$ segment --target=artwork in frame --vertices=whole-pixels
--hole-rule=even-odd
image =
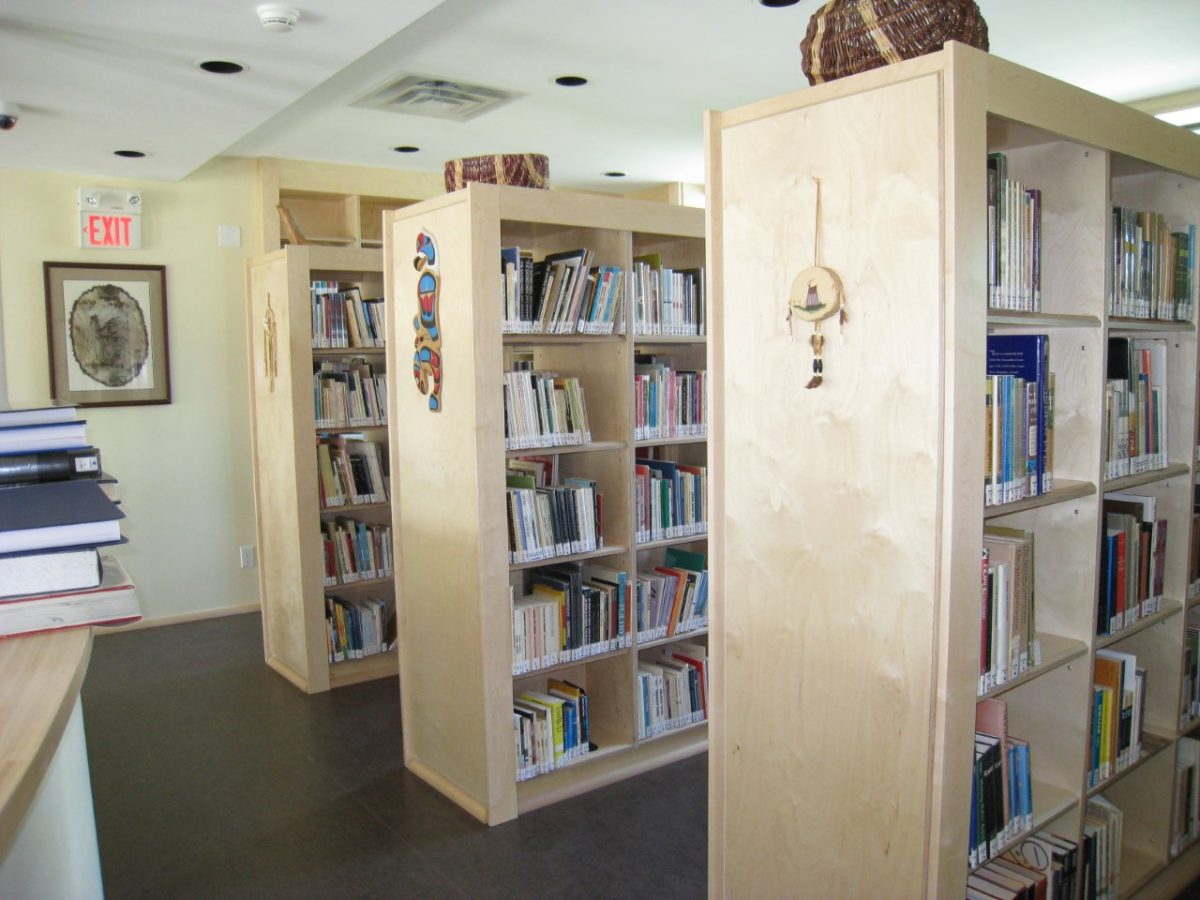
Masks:
[[[136,265],[48,262],[44,263],[51,389],[54,400],[83,407],[170,403],[165,267],[160,265]]]

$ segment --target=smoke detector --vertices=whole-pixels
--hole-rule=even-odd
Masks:
[[[256,11],[263,29],[274,32],[290,32],[295,28],[300,16],[300,10],[280,4],[264,4],[256,7]]]

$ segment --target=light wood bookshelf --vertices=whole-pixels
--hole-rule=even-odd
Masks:
[[[605,551],[593,555],[600,563],[631,573],[663,549],[634,544],[633,462],[651,443],[662,443],[654,452],[704,464],[705,444],[692,440],[647,443],[635,446],[632,400],[635,353],[648,348],[679,361],[679,368],[704,368],[705,340],[660,339],[630,335],[501,335],[500,247],[518,245],[540,259],[545,253],[587,247],[596,253],[596,263],[629,269],[634,256],[660,251],[664,266],[699,267],[704,263],[703,212],[649,201],[481,185],[385,214],[385,271],[390,318],[388,371],[401,373],[390,395],[392,471],[404,473],[393,503],[399,567],[403,573],[398,585],[402,707],[407,767],[486,824],[508,821],[520,813],[702,751],[708,746],[704,724],[646,739],[635,738],[635,678],[638,654],[652,652],[638,645],[558,667],[552,672],[587,689],[594,750],[568,767],[517,783],[511,704],[516,692],[545,685],[546,671],[514,677],[510,584],[519,596],[525,565],[509,565],[507,551],[505,459],[518,454],[506,450],[501,375],[516,354],[532,358],[535,367],[580,378],[585,394],[593,442],[582,447],[564,447],[558,455],[563,474],[596,477],[604,494]],[[441,412],[431,412],[408,374],[416,308],[414,250],[420,231],[434,235],[439,256],[444,382]],[[685,543],[693,550],[706,550],[706,537],[696,535]],[[678,638],[705,641],[705,632],[691,632]]]
[[[1106,263],[1111,203],[1163,212],[1173,224],[1200,223],[1200,138],[1117,104],[957,43],[944,51],[708,117],[711,427],[708,448],[712,485],[710,654],[714,687],[710,729],[710,896],[789,896],[797,885],[818,884],[828,896],[954,897],[964,895],[979,659],[979,562],[983,522],[1033,529],[1036,535],[1037,624],[1048,650],[1042,666],[992,693],[1008,702],[1009,732],[1031,742],[1035,825],[1078,840],[1088,797],[1100,792],[1125,812],[1120,896],[1166,896],[1200,872],[1195,847],[1173,860],[1169,854],[1196,435],[1196,333],[1194,324],[1132,322],[1107,315]],[[984,510],[983,390],[987,333],[1049,333],[1055,388],[1055,492]],[[1163,611],[1110,639],[1095,636],[1103,492],[1118,488],[1153,494],[1170,524]],[[1107,338],[1127,334],[1168,340],[1168,469],[1104,482],[1102,431]],[[1006,314],[986,309],[986,154],[1006,152],[1011,176],[1042,190],[1042,313]],[[1144,757],[1096,791],[1087,789],[1092,664],[1103,645],[1134,652],[1148,671]],[[786,302],[795,273],[813,264],[815,177],[821,180],[821,261],[843,279],[849,316],[843,339],[826,323],[824,385],[809,391],[811,325],[788,330]]]
[[[383,212],[441,193],[442,174],[267,158],[258,160],[258,194],[262,239],[261,253],[272,252],[289,243],[277,206],[284,206],[306,241],[311,245],[357,249],[379,249],[382,245]]]
[[[314,412],[313,369],[322,359],[343,360],[360,357],[378,368],[386,362],[383,348],[326,350],[312,348],[311,284],[314,279],[360,285],[364,297],[383,297],[383,279],[380,250],[293,244],[249,261],[247,275],[247,327],[251,385],[251,415],[260,583],[266,663],[308,694],[398,673],[396,650],[335,664],[328,661],[325,598],[329,594],[393,596],[393,578],[326,587],[321,521],[338,515],[384,524],[391,520],[390,503],[321,508],[316,445],[317,433],[338,429],[318,429]],[[269,305],[275,321],[275,369],[270,371],[264,323]],[[370,439],[387,442],[386,425],[339,429],[367,433]]]

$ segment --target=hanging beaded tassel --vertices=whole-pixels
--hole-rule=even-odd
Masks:
[[[835,272],[820,265],[821,223],[822,213],[820,180],[813,177],[816,188],[813,265],[800,273],[793,281],[788,307],[787,322],[791,334],[793,316],[813,322],[815,330],[809,342],[813,353],[812,376],[805,386],[808,390],[822,385],[824,368],[823,351],[825,338],[821,331],[822,320],[839,313],[839,333],[844,341],[844,326],[847,318],[843,303],[841,280]]]

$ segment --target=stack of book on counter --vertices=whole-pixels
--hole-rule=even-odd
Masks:
[[[119,520],[124,517],[115,500],[115,483],[101,471],[99,451],[85,442],[85,426],[71,406],[0,407],[0,637],[99,624],[121,624],[141,619],[135,588],[117,559],[101,554],[98,548],[122,542]]]

